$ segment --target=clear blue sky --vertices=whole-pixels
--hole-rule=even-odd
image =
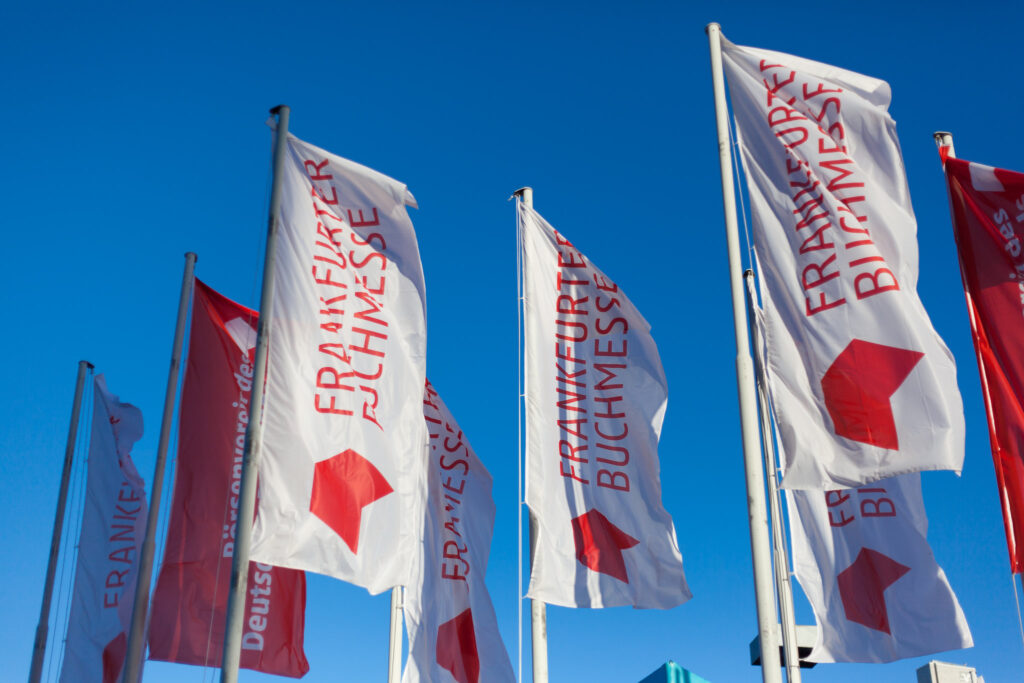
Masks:
[[[256,307],[269,178],[268,107],[288,103],[295,135],[405,181],[420,202],[414,212],[428,291],[428,374],[494,476],[498,514],[488,581],[510,656],[516,658],[516,295],[514,206],[505,200],[518,186],[533,185],[536,208],[625,290],[653,327],[669,382],[669,404],[660,448],[666,508],[674,518],[694,600],[671,611],[548,609],[551,681],[637,681],[670,658],[715,683],[760,680],[747,658],[747,644],[756,631],[734,372],[734,350],[705,24],[719,20],[728,39],[835,64],[889,81],[919,227],[921,298],[957,361],[968,426],[964,475],[924,474],[932,546],[963,606],[977,646],[937,658],[974,665],[989,683],[1019,679],[1024,661],[980,391],[949,221],[945,187],[931,132],[952,130],[959,156],[994,165],[1024,169],[1024,144],[1018,132],[1024,95],[1015,76],[1024,11],[1013,4],[933,2],[915,9],[893,2],[799,4],[646,2],[440,3],[59,3],[45,7],[9,2],[0,6],[0,63],[4,63],[0,180],[5,261],[0,280],[5,321],[2,338],[0,528],[4,680],[25,680],[30,662],[77,360],[90,359],[115,393],[142,408],[148,425],[135,460],[147,483],[152,473],[184,251],[199,253],[198,276],[233,299]],[[386,670],[388,598],[311,575],[307,613],[308,681],[383,681]],[[925,658],[888,665],[823,665],[805,674],[805,682],[910,681]],[[150,663],[146,682],[203,680],[198,668]],[[808,604],[798,595],[798,621],[814,623]]]

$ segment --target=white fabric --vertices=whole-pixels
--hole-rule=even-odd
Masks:
[[[1004,192],[1005,188],[996,176],[994,167],[971,162],[969,168],[972,185],[975,190],[982,192]]]
[[[127,631],[130,625],[138,566],[138,554],[144,537],[147,514],[144,485],[130,457],[132,447],[143,435],[143,418],[139,409],[118,399],[107,390],[103,374],[94,379],[94,404],[88,460],[87,488],[78,552],[70,617],[60,681],[68,683],[104,683],[119,679],[126,650]]]
[[[409,654],[402,680],[406,683],[430,682],[447,683],[460,680],[452,671],[468,670],[465,678],[477,682],[469,674],[474,667],[467,662],[476,656],[479,682],[513,683],[515,678],[508,654],[500,635],[494,610],[485,582],[486,569],[492,539],[495,510],[492,494],[492,477],[477,456],[441,398],[428,381],[423,401],[423,411],[430,437],[427,502],[422,549],[414,558],[413,581],[405,590],[404,611],[409,640]],[[476,643],[464,642],[466,669],[451,665],[438,656],[438,641],[451,631],[442,626],[467,611],[471,610]]]
[[[818,662],[883,662],[973,646],[966,619],[942,569],[938,566],[926,539],[928,523],[923,502],[919,474],[910,474],[879,481],[860,489],[787,492],[795,573],[815,612],[818,625],[816,644],[808,660]],[[889,632],[848,619],[837,576],[857,561],[863,549],[872,549],[909,569],[884,589],[884,604],[873,603],[886,614]],[[862,586],[864,579],[851,583]]]
[[[662,505],[657,447],[667,402],[667,383],[649,325],[617,286],[534,211],[520,203],[519,213],[524,265],[526,344],[526,501],[537,521],[537,535],[528,596],[552,604],[579,607],[632,606],[670,608],[690,598],[672,519]],[[597,512],[617,530],[617,537],[597,538],[590,566],[581,560],[572,521]]]
[[[422,458],[426,437],[420,400],[425,380],[425,298],[423,276],[416,239],[405,205],[415,206],[415,199],[404,185],[380,173],[327,152],[289,135],[282,181],[281,207],[274,268],[275,290],[269,323],[270,333],[258,513],[253,532],[252,560],[316,572],[364,586],[373,594],[407,582],[413,549],[421,532],[426,471]],[[357,534],[346,538],[310,510],[316,466],[351,450],[378,472],[391,491],[357,508]],[[340,494],[328,490],[326,500],[341,500]]]
[[[888,116],[889,86],[883,81],[786,54],[735,45],[723,40],[723,55],[746,173],[767,329],[770,381],[787,459],[784,487],[817,489],[857,485],[900,473],[939,469],[961,470],[964,450],[963,410],[952,356],[933,328],[916,292],[918,269],[916,228],[893,119]],[[869,421],[870,439],[836,427],[821,383],[827,371],[854,340],[920,357],[909,372],[900,375],[887,394],[895,433],[889,440],[879,437],[877,415]],[[861,359],[840,383],[885,393],[873,373],[884,372],[891,358],[859,354]],[[862,405],[852,396],[831,405],[846,409],[843,419],[857,422]]]

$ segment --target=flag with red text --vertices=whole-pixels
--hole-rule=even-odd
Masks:
[[[150,611],[149,652],[150,659],[213,667],[220,667],[238,513],[238,500],[245,433],[248,423],[257,313],[230,300],[196,279],[188,355],[180,409],[177,466],[165,551]],[[310,669],[303,650],[306,576],[300,571],[250,562],[239,666],[271,674],[300,677]]]
[[[270,335],[258,509],[253,534],[253,560],[326,574],[367,588],[373,594],[408,582],[413,553],[421,533],[427,469],[423,457],[426,436],[421,397],[425,380],[425,298],[423,276],[415,234],[406,207],[416,203],[406,186],[378,172],[329,153],[288,135],[281,188],[281,203],[274,270],[275,293],[268,326]]]
[[[886,82],[787,54],[734,45],[723,39],[723,61],[729,84],[749,192],[756,254],[766,319],[769,380],[786,457],[784,485],[788,488],[850,487],[898,474],[924,470],[961,469],[964,452],[964,422],[953,357],[934,329],[916,293],[918,267],[916,228],[894,123],[887,111],[891,94]]]
[[[1024,233],[1024,174],[948,157],[945,161],[954,228],[974,342],[977,353],[989,423],[990,440],[1001,501],[1012,572],[1024,572],[1024,558],[1020,554],[1024,546],[1024,247],[1021,240]]]
[[[138,568],[138,554],[144,537],[147,513],[144,484],[137,472],[130,455],[133,446],[143,435],[142,411],[130,404],[123,403],[107,389],[103,374],[94,378],[93,412],[88,459],[85,504],[79,541],[71,608],[60,679],[64,683],[117,683],[120,679],[126,653],[127,631],[130,626]]]
[[[691,598],[672,520],[662,504],[657,448],[667,403],[667,383],[650,327],[619,287],[531,208],[518,204],[524,267],[526,363],[526,501],[536,521],[535,551],[528,596],[552,604],[577,607],[631,606],[645,608],[671,608]]]
[[[882,480],[860,488],[819,491],[792,490],[787,492],[795,573],[815,613],[818,626],[815,647],[806,660],[817,662],[883,662],[973,646],[972,639],[965,617],[942,569],[936,562],[926,538],[928,524],[921,491],[920,475],[915,473]]]
[[[409,640],[409,653],[402,683],[502,683],[513,683],[515,678],[508,654],[500,635],[494,610],[485,582],[485,578],[495,515],[491,475],[477,457],[459,426],[431,384],[427,382],[423,402],[423,411],[430,439],[427,501],[422,549],[415,557],[412,581],[405,590],[404,611]]]

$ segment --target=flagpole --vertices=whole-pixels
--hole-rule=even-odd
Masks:
[[[44,586],[42,605],[34,643],[32,660],[28,683],[40,683],[48,635],[48,626],[54,580],[58,558],[68,490],[76,443],[86,372],[94,367],[90,362],[81,359],[78,364],[76,383],[61,480],[59,489],[56,513]]]
[[[279,105],[270,111],[278,117],[272,164],[272,186],[269,209],[265,256],[250,404],[250,418],[246,432],[239,493],[238,518],[226,617],[221,676],[221,683],[237,683],[251,543],[252,522],[255,509],[255,498],[257,479],[257,466],[260,455],[262,433],[261,428],[269,336],[269,327],[274,286],[274,260],[281,189],[281,177],[286,151],[290,108],[285,105]]]
[[[941,148],[947,148],[947,157],[952,158],[956,158],[952,134],[944,131],[936,131],[933,136],[937,145]]]
[[[959,246],[956,228],[956,218],[952,204],[953,198],[949,193],[950,211],[954,240],[957,245],[958,264],[961,276],[961,281],[973,337],[975,331],[982,328],[982,324],[969,289],[963,260],[963,256]],[[976,339],[972,339],[976,357],[991,442],[994,446],[997,441],[996,425],[991,403],[991,395],[989,382],[981,350],[978,345]],[[952,134],[944,131],[936,131],[932,134],[940,153],[944,176],[946,175],[945,166],[946,159],[956,157]],[[1010,562],[1012,566],[1013,558],[1011,552]]]
[[[748,312],[753,339],[756,387],[767,478],[773,549],[773,566],[779,605],[785,669],[788,683],[801,683],[800,659],[794,612],[792,586],[788,551],[785,543],[780,492],[777,479],[777,461],[773,438],[766,372],[761,351],[763,344],[760,327],[755,318],[756,297],[753,287],[753,271],[748,269],[744,273],[747,289]]]
[[[546,611],[546,606],[543,601],[531,598],[531,643],[532,677],[533,683],[548,683],[548,665]],[[532,571],[534,560],[537,535],[537,522],[534,513],[529,510],[529,531],[530,565]],[[523,187],[516,191],[512,196],[519,196],[525,207],[533,209],[533,191],[531,187]]]
[[[171,432],[176,399],[181,357],[189,302],[194,279],[194,267],[198,257],[194,252],[187,252],[180,294],[160,433],[152,483],[146,529],[140,555],[138,576],[136,586],[122,683],[136,683],[141,678],[145,645],[146,624],[158,519],[163,488],[167,453]]]
[[[748,505],[748,513],[763,682],[768,683],[781,683],[781,664],[778,649],[770,548],[764,487],[764,470],[759,445],[753,367],[750,355],[742,275],[742,265],[737,224],[728,118],[721,50],[721,32],[719,24],[711,23],[706,28],[709,40],[719,150],[735,336],[737,350],[736,365],[741,427]]]
[[[401,678],[401,666],[402,636],[401,632],[403,603],[402,587],[394,586],[391,592],[391,610],[389,636],[388,679],[388,683],[399,683]]]

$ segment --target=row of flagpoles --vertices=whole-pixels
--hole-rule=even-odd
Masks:
[[[491,478],[426,375],[425,284],[408,207],[417,203],[403,183],[301,141],[288,132],[289,109],[276,107],[273,177],[259,314],[225,298],[193,276],[195,254],[187,255],[148,514],[129,451],[142,432],[141,414],[96,382],[88,492],[62,680],[139,681],[146,645],[151,658],[222,667],[222,681],[236,681],[240,667],[299,677],[309,669],[302,648],[306,569],[393,595],[389,681],[398,678],[401,608],[410,640],[403,681],[512,681],[514,675],[484,582],[494,518]],[[786,487],[794,569],[819,622],[810,661],[886,661],[972,645],[964,615],[929,547],[919,471],[962,467],[964,423],[953,360],[916,296],[916,232],[885,82],[789,55],[731,44],[712,23],[709,35],[737,354],[736,367],[763,680],[801,680],[780,489]],[[524,354],[525,502],[528,507],[534,681],[547,681],[546,606],[673,608],[690,598],[674,523],[662,504],[657,448],[667,402],[667,382],[649,326],[618,285],[534,210],[530,188],[517,192]],[[1013,571],[1021,571],[1017,553],[1024,485],[1020,451],[1024,426],[1024,361],[1004,331],[1020,324],[1024,263],[1016,223],[1024,222],[1024,176],[954,159],[951,139],[942,145],[961,266],[982,377]],[[149,595],[157,526],[189,300],[193,316],[179,421],[179,453],[167,543],[152,600]],[[39,681],[46,644],[52,585],[87,364],[80,368],[30,681]],[[726,88],[728,82],[751,205],[757,292],[740,249]]]

